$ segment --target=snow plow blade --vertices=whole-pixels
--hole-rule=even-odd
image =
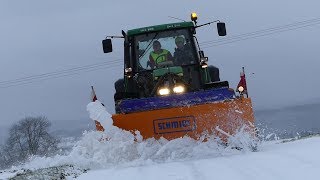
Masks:
[[[114,114],[112,117],[114,125],[122,129],[133,132],[138,130],[144,139],[153,138],[159,139],[159,138],[163,137],[170,140],[186,136],[197,139],[204,135],[215,135],[223,139],[226,139],[227,135],[231,135],[235,133],[237,129],[246,124],[253,129],[254,117],[251,100],[250,98],[241,97],[224,101],[210,103],[168,108],[153,110],[123,114]]]

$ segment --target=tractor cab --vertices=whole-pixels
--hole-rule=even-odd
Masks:
[[[156,97],[159,96],[167,96],[173,94],[180,94],[197,91],[204,89],[214,82],[220,80],[219,75],[219,70],[213,66],[208,67],[207,63],[208,59],[200,48],[196,36],[196,28],[204,25],[197,26],[194,20],[189,22],[184,22],[158,25],[129,30],[126,32],[122,31],[122,36],[118,36],[124,39],[124,78],[119,80],[115,84],[116,93],[115,96],[115,101],[124,99]],[[116,36],[109,36],[103,42],[103,48],[105,53],[112,52],[111,38],[115,38]],[[222,36],[226,35],[225,24],[221,22],[217,23],[219,35]]]
[[[197,90],[201,88],[201,81],[206,80],[201,78],[200,64],[198,50],[193,35],[195,31],[192,21],[188,23],[183,23],[167,24],[158,26],[159,30],[155,31],[139,33],[145,29],[154,29],[154,27],[150,27],[128,31],[128,35],[132,37],[131,40],[132,44],[131,48],[132,56],[131,54],[133,72],[134,70],[133,78],[140,93],[139,94],[140,97],[148,97],[168,95],[174,93],[184,93],[184,92]]]

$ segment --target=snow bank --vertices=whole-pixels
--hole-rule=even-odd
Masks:
[[[170,141],[162,138],[158,140],[152,138],[147,140],[142,141],[142,137],[138,131],[133,134],[127,131],[122,130],[112,125],[113,123],[111,116],[98,100],[88,104],[87,109],[92,119],[97,120],[104,126],[106,132],[85,132],[80,140],[76,142],[70,153],[67,155],[57,155],[54,157],[49,158],[39,157],[32,157],[29,163],[24,165],[24,168],[32,169],[36,169],[54,166],[59,166],[67,164],[71,164],[80,167],[94,169],[101,168],[122,167],[137,166],[149,164],[197,159],[225,156],[244,153],[249,151],[253,141],[241,128],[236,135],[229,138],[230,145],[227,147],[221,144],[219,138],[205,136],[209,139],[206,142],[198,141],[188,137],[184,137]],[[238,147],[242,149],[242,151],[231,148],[234,147]]]
[[[195,159],[201,159],[233,155],[245,153],[251,151],[243,145],[239,147],[244,149],[240,151],[232,148],[232,146],[227,146],[221,145],[217,139],[210,136],[206,142],[197,141],[189,137],[185,137],[169,141],[165,139],[156,140],[154,139],[150,139],[143,141],[137,140],[141,137],[138,132],[136,136],[129,132],[118,129],[112,129],[111,133],[91,132],[86,132],[83,136],[81,140],[77,142],[70,153],[70,154],[64,156],[60,155],[51,158],[37,157],[33,157],[28,164],[24,165],[24,168],[31,169],[36,169],[54,166],[59,166],[67,164],[71,164],[82,168],[89,169],[138,166],[144,165],[178,161],[183,161]]]
[[[255,179],[263,180],[278,179],[288,179],[292,180],[311,179],[319,179],[320,159],[319,153],[320,149],[320,136],[307,139],[294,141],[295,142],[282,143],[278,144],[274,142],[264,144],[261,151],[254,153],[247,153],[239,155],[227,156],[222,156],[213,158],[201,159],[194,159],[191,161],[175,162],[156,164],[152,164],[147,166],[120,168],[112,168],[101,170],[94,170],[80,176],[79,179],[107,179],[111,180],[134,179],[175,180],[181,179],[188,180],[193,180],[232,179],[242,180]]]
[[[319,142],[320,138],[299,144],[294,142],[279,148],[275,147],[275,141],[270,143],[262,143],[259,153],[251,153],[251,148],[255,142],[245,130],[246,127],[241,127],[235,135],[229,137],[228,142],[230,146],[224,146],[219,139],[213,136],[206,136],[207,141],[203,142],[200,138],[199,142],[189,137],[184,137],[169,141],[163,138],[158,140],[152,138],[142,141],[142,137],[138,131],[133,134],[127,131],[122,130],[114,126],[110,115],[98,100],[96,102],[88,104],[87,108],[92,119],[100,121],[105,128],[105,132],[85,132],[80,140],[76,142],[71,151],[65,155],[58,155],[49,158],[41,157],[31,157],[29,163],[22,166],[13,168],[19,170],[23,169],[51,171],[53,169],[57,169],[61,172],[77,176],[82,173],[86,173],[87,169],[91,169],[88,174],[82,176],[83,179],[121,179],[128,179],[128,177],[135,179],[221,179],[289,179],[298,179],[303,177],[303,172],[311,173],[304,177],[312,178],[316,171],[320,168],[319,164],[320,160],[317,154],[320,150]],[[8,177],[14,175],[9,173],[14,171],[5,171],[1,177]],[[293,172],[294,175],[286,174]],[[267,135],[266,139],[271,138]],[[216,130],[220,131],[218,126]]]

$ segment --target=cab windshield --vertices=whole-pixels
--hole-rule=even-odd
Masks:
[[[188,29],[181,29],[179,30],[175,30],[158,32],[139,35],[135,37],[135,50],[136,54],[137,66],[138,71],[148,70],[171,66],[178,66],[194,64],[196,63],[196,61],[192,37]]]

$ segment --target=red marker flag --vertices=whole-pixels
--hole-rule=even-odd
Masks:
[[[105,129],[104,128],[98,120],[94,120],[97,132],[98,131],[102,131],[102,133]],[[92,91],[91,92],[91,98],[92,102],[95,102],[97,99],[96,93],[95,92],[93,86],[91,86]]]
[[[91,94],[92,102],[95,102],[97,99],[96,93],[95,92],[93,86],[91,86],[92,89]]]
[[[237,87],[237,91],[239,92],[239,88],[240,86],[243,87],[243,93],[248,95],[247,88],[246,79],[244,70],[244,66],[242,69],[242,72],[240,74],[240,80]]]

